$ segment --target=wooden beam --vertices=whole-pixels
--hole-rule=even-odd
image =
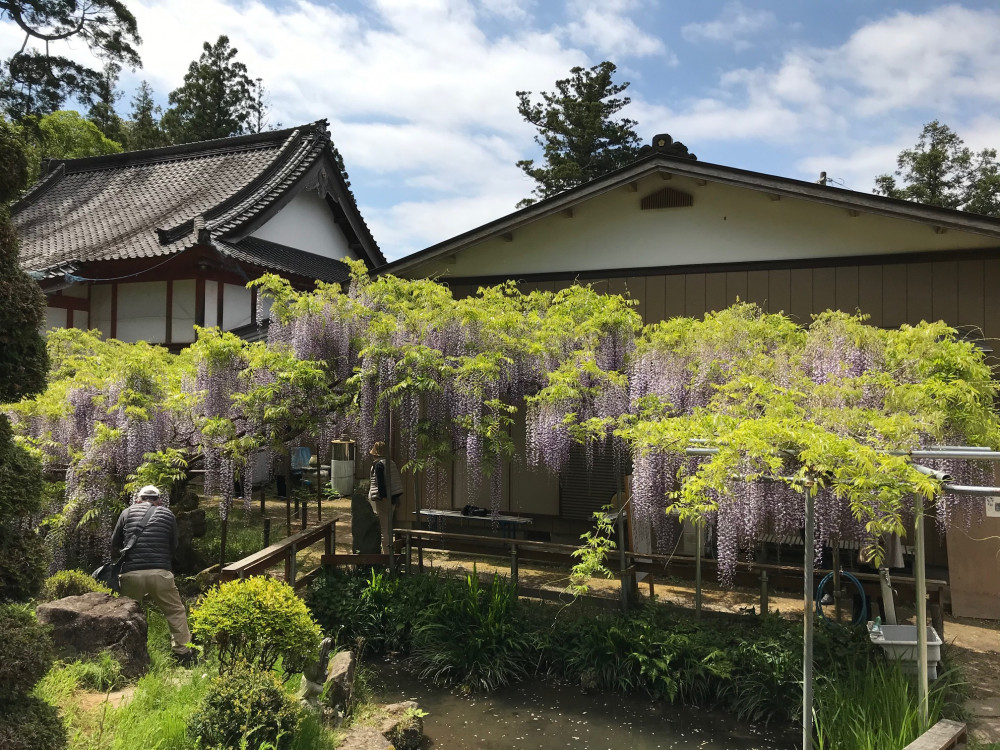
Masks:
[[[196,279],[195,302],[195,324],[201,327],[205,326],[205,279],[200,277]]]
[[[224,316],[224,283],[220,281],[217,285],[217,317],[216,324],[220,330],[224,330],[223,326]]]
[[[46,296],[46,305],[50,307],[70,310],[89,311],[89,300],[84,298],[79,298],[67,296],[57,292]]]

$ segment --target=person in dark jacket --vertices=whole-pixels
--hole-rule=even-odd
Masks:
[[[121,594],[141,602],[146,594],[166,618],[171,636],[173,654],[182,663],[192,662],[194,655],[188,645],[191,639],[185,607],[177,589],[172,572],[172,555],[178,544],[178,536],[176,520],[172,512],[162,504],[159,489],[150,485],[141,489],[134,503],[120,514],[113,533],[111,543],[113,555],[118,556],[129,539],[138,532],[145,515],[152,505],[153,511],[138,539],[125,556],[120,569]]]
[[[381,546],[382,554],[392,554],[392,520],[396,504],[403,493],[402,481],[397,465],[387,457],[385,443],[380,441],[374,444],[369,454],[374,460],[370,474],[370,487],[368,497],[372,510],[378,517],[381,535]]]

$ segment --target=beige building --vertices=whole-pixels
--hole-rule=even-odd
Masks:
[[[1000,335],[1000,220],[696,161],[671,143],[669,136],[657,136],[642,158],[627,167],[391,263],[379,270],[405,277],[441,277],[458,295],[472,293],[479,285],[518,278],[524,290],[561,288],[578,280],[613,293],[629,292],[647,324],[677,315],[699,316],[743,299],[807,322],[811,314],[832,308],[869,314],[872,325],[890,327],[940,318],[989,348]],[[613,495],[615,482],[609,472],[569,471],[559,478],[533,474],[514,463],[503,473],[504,511],[532,517],[534,530],[575,533]],[[929,535],[928,563],[949,571],[954,615],[1000,618],[1000,518],[988,517],[982,526]],[[453,476],[452,506],[459,509],[468,502],[460,465]]]

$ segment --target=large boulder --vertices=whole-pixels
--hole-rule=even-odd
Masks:
[[[331,661],[328,669],[323,687],[323,703],[327,706],[334,709],[345,709],[349,706],[353,694],[356,666],[357,662],[353,652],[349,651],[344,651],[336,654]]]
[[[124,674],[129,678],[138,677],[146,672],[150,662],[147,646],[147,622],[140,604],[134,600],[126,597],[114,597],[100,592],[92,592],[70,597],[39,605],[36,611],[38,622],[52,626],[52,638],[57,650],[65,657],[72,658],[108,650],[121,662]]]
[[[419,708],[417,703],[410,700],[385,706],[381,709],[385,714],[380,727],[381,733],[392,745],[395,750],[418,750],[424,745],[423,724],[422,718],[424,714]]]

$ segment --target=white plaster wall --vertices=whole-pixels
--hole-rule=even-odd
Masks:
[[[87,298],[89,293],[88,284],[86,283],[75,283],[61,290],[61,293],[65,296],[83,299]]]
[[[223,295],[223,314],[222,329],[227,331],[236,328],[247,325],[252,321],[251,303],[252,299],[252,291],[243,286],[225,284]]]
[[[352,252],[344,235],[335,222],[332,214],[324,199],[314,190],[303,190],[279,211],[275,216],[254,232],[253,236],[330,258],[339,259],[347,258],[358,259],[357,253]]]
[[[47,331],[53,328],[65,328],[67,324],[67,310],[60,308],[45,307],[45,317],[43,325],[43,331]]]
[[[164,343],[166,335],[166,315],[167,283],[163,281],[148,282],[120,283],[117,289],[117,321],[116,338],[128,342],[145,341],[153,343]]]
[[[91,316],[90,327],[99,330],[105,339],[111,336],[111,298],[112,284],[98,284],[91,287]]]
[[[173,343],[191,343],[195,341],[194,323],[195,325],[196,287],[196,280],[180,280],[173,282],[172,287],[173,294],[171,310],[172,314],[171,333]]]
[[[204,327],[209,328],[219,325],[218,316],[218,282],[214,281],[205,281],[205,304]]]
[[[513,240],[494,239],[459,252],[451,264],[436,259],[404,272],[409,277],[439,274],[458,276],[501,275],[680,265],[764,261],[990,247],[1000,246],[999,239],[950,229],[938,235],[931,226],[911,221],[863,213],[853,218],[845,209],[793,198],[770,199],[767,193],[715,183],[699,186],[686,177],[664,181],[655,176],[640,181],[637,193],[622,187],[574,207],[572,219],[560,213],[513,231]],[[641,198],[665,187],[675,188],[693,195],[693,207],[640,210]]]
[[[74,328],[82,330],[88,330],[89,326],[89,315],[87,311],[83,310],[74,310],[73,317]]]

